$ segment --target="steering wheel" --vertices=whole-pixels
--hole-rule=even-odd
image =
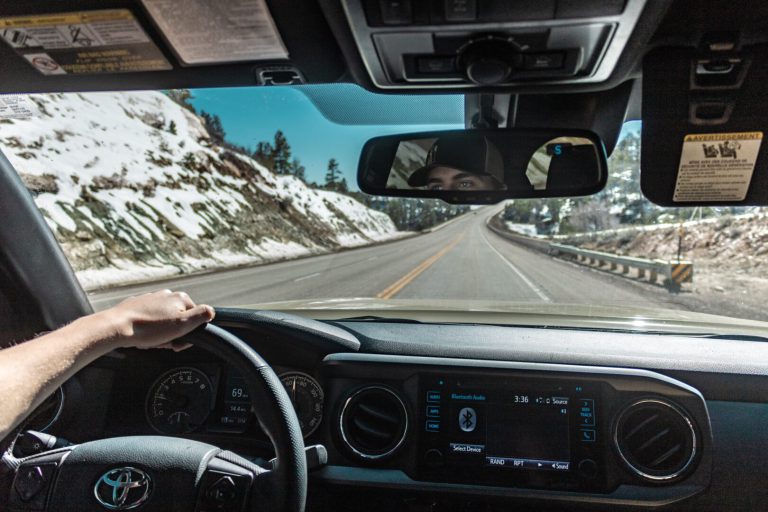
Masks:
[[[140,507],[140,512],[244,511],[304,512],[307,488],[307,467],[301,430],[294,409],[282,384],[270,366],[254,349],[234,335],[209,323],[182,338],[212,353],[243,375],[255,406],[259,423],[268,436],[276,452],[277,462],[270,468],[260,467],[233,453],[202,442],[163,436],[132,436],[98,440],[47,452],[19,460],[10,497],[11,510],[27,511],[78,512],[112,510],[129,510]]]

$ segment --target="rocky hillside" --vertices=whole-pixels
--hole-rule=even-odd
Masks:
[[[33,118],[20,120],[0,119],[0,148],[15,166],[56,235],[84,286],[92,288],[209,268],[264,262],[367,244],[400,235],[388,215],[370,209],[346,195],[311,188],[295,176],[277,176],[251,158],[213,143],[201,119],[159,92],[134,93],[45,94],[31,96],[39,111]]]

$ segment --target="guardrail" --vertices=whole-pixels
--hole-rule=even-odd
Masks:
[[[579,248],[561,244],[549,243],[549,253],[556,256],[563,254],[571,255],[578,261],[594,265],[598,267],[609,266],[608,270],[615,271],[620,267],[621,274],[629,276],[631,269],[636,269],[638,278],[647,278],[652,283],[657,283],[660,276],[664,278],[663,285],[672,290],[678,290],[683,283],[693,282],[693,264],[689,261],[672,261],[654,260],[618,255]]]
[[[555,256],[567,255],[581,263],[594,265],[600,268],[607,266],[606,270],[618,271],[620,275],[627,277],[647,278],[651,283],[657,283],[660,277],[664,278],[662,284],[671,292],[679,291],[682,284],[693,282],[693,263],[689,261],[671,261],[655,260],[625,256],[584,249],[572,246],[550,242],[546,240],[533,238],[518,234],[512,233],[500,227],[493,217],[486,224],[489,229],[500,236],[519,244]],[[631,269],[637,270],[634,276]]]

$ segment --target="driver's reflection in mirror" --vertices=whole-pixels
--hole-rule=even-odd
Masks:
[[[408,176],[407,182],[410,187],[419,188],[424,187],[429,190],[464,191],[488,191],[505,189],[504,180],[504,167],[502,155],[498,148],[486,138],[472,139],[470,144],[464,136],[452,137],[448,136],[436,140],[427,153],[425,164]]]

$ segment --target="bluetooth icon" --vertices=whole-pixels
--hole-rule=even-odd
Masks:
[[[464,407],[459,412],[459,425],[462,431],[466,432],[470,432],[474,431],[477,425],[477,413],[473,408],[469,407]]]

